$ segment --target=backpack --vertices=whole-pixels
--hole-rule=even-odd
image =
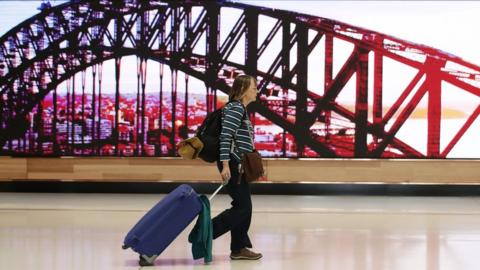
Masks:
[[[204,120],[200,126],[197,131],[196,137],[203,143],[203,149],[199,152],[198,156],[203,160],[207,162],[214,162],[218,160],[219,156],[219,138],[222,128],[221,124],[221,120],[223,112],[223,108],[220,108],[209,114]]]
[[[195,137],[190,138],[180,142],[177,146],[178,153],[185,159],[195,159],[198,157],[207,162],[214,162],[218,160],[220,154],[219,139],[222,127],[221,126],[221,120],[224,106],[207,115],[198,129]],[[231,102],[230,100],[227,104]]]

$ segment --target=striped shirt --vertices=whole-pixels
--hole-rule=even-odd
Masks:
[[[223,108],[221,133],[219,138],[220,144],[220,161],[230,160],[230,153],[239,163],[241,160],[242,153],[248,152],[252,152],[254,148],[252,144],[253,140],[253,129],[249,118],[245,108],[239,101],[232,101]]]

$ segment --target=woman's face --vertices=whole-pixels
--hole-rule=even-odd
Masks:
[[[254,79],[251,79],[249,87],[246,91],[244,96],[245,100],[249,103],[255,101],[257,96],[257,87],[256,83]]]

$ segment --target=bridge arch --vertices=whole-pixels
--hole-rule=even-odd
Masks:
[[[480,113],[478,107],[443,152],[439,147],[441,118],[437,115],[429,116],[428,152],[426,156],[394,136],[423,96],[428,92],[432,110],[440,111],[440,82],[445,81],[479,97],[480,67],[434,48],[403,41],[394,37],[328,19],[297,13],[223,1],[206,3],[201,1],[161,2],[163,1],[74,1],[46,9],[15,27],[0,38],[0,92],[2,96],[0,103],[1,123],[0,146],[12,138],[9,130],[29,113],[47,94],[63,81],[85,69],[111,59],[132,55],[161,62],[203,80],[209,91],[228,91],[229,81],[218,76],[223,72],[234,70],[258,76],[262,95],[258,103],[252,105],[252,110],[262,115],[294,136],[297,142],[300,156],[306,146],[322,157],[342,157],[337,145],[331,144],[310,130],[316,122],[329,122],[332,112],[352,123],[354,134],[351,155],[358,157],[381,157],[389,147],[406,157],[445,157]],[[383,112],[380,104],[373,104],[374,121],[368,121],[368,56],[371,52],[376,55],[374,81],[380,83],[376,85],[375,99],[382,99],[381,78],[382,58],[387,57],[419,70],[389,112]],[[308,65],[310,54],[322,40],[325,44],[325,87],[321,96],[308,87]],[[334,78],[332,71],[333,38],[344,40],[354,45],[354,49]],[[264,97],[275,87],[294,94],[295,99],[288,101],[286,106],[295,114],[294,121],[288,120],[276,102]],[[352,111],[336,102],[337,97],[352,76],[356,76],[356,109]],[[268,70],[260,70],[258,61],[276,35],[281,35],[283,47],[268,66]],[[219,37],[222,8],[240,9],[241,15],[222,41]],[[229,58],[243,36],[245,40],[245,58],[243,63],[232,62]],[[259,40],[259,19],[262,15],[276,21],[263,40]],[[202,36],[206,36],[205,54],[194,53],[194,49]],[[401,114],[389,129],[384,128],[396,112]],[[413,91],[414,87],[418,88],[412,101],[408,102],[404,98]],[[446,63],[453,63],[463,68],[457,70],[447,69]],[[212,102],[208,110],[213,110],[216,103]],[[374,142],[369,141],[367,137],[374,137]],[[192,9],[198,10],[194,17]],[[293,51],[295,59],[289,57]]]

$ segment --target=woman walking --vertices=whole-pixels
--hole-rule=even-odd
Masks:
[[[241,157],[243,153],[254,151],[253,138],[253,129],[246,110],[247,105],[256,100],[257,92],[256,81],[253,77],[246,75],[238,75],[234,81],[229,94],[229,103],[223,108],[222,125],[222,130],[220,136],[220,157],[217,165],[229,195],[232,199],[231,208],[225,210],[212,220],[213,226],[213,238],[215,239],[229,231],[231,235],[230,256],[231,260],[256,260],[261,258],[263,254],[254,252],[247,248],[252,248],[252,244],[248,235],[252,214],[252,205],[249,184],[240,172]]]

